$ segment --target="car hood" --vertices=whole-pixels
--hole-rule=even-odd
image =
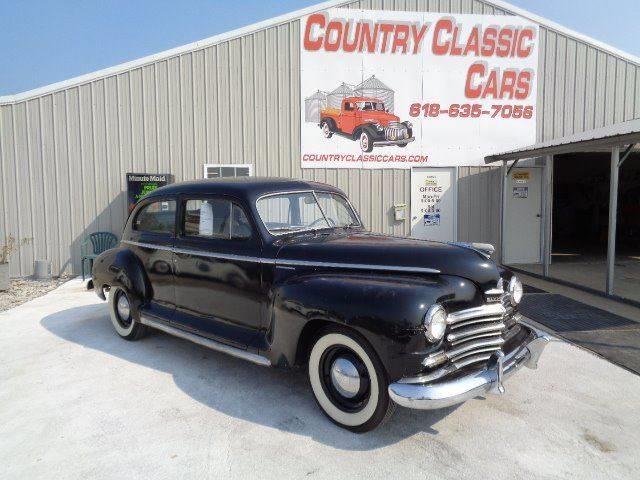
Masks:
[[[481,252],[465,246],[364,232],[332,232],[294,236],[285,240],[277,255],[278,261],[286,264],[286,260],[302,263],[333,264],[337,267],[344,265],[371,265],[373,270],[384,270],[413,273],[428,272],[430,268],[442,274],[459,276],[471,280],[485,291],[496,287],[500,275],[497,265]]]
[[[380,123],[386,125],[391,122],[399,122],[399,117],[395,115],[391,114],[387,112],[377,111],[362,111],[361,114],[364,122],[371,121]]]

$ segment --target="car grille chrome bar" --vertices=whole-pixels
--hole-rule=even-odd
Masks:
[[[454,345],[471,337],[477,338],[479,336],[483,334],[489,333],[493,335],[497,332],[501,332],[505,327],[504,323],[501,321],[496,323],[492,322],[487,325],[474,326],[466,328],[459,328],[447,335],[447,341],[451,342]]]
[[[499,335],[492,338],[486,339],[482,339],[465,343],[462,345],[456,346],[456,348],[445,352],[448,358],[453,361],[459,358],[464,357],[477,352],[493,350],[499,350],[505,340]]]
[[[502,317],[506,311],[505,307],[499,303],[492,303],[480,306],[448,314],[447,323],[451,325],[457,324],[466,320],[491,316],[498,316]]]
[[[474,364],[488,361],[493,354],[500,351],[505,341],[504,334],[507,328],[506,318],[508,310],[500,301],[493,303],[487,303],[481,306],[450,313],[447,318],[448,327],[444,345],[444,354],[452,366],[457,369]]]
[[[393,122],[384,128],[385,138],[387,140],[400,140],[409,138],[408,131],[405,125],[395,122]]]

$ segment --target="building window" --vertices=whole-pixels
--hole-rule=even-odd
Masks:
[[[208,164],[204,166],[204,179],[220,178],[248,177],[253,175],[253,166],[250,164],[228,164],[224,165],[216,164]]]

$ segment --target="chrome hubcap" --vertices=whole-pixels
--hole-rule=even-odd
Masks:
[[[361,147],[364,151],[365,150],[368,148],[368,139],[366,135],[367,134],[362,134],[361,139]]]
[[[117,304],[117,311],[120,318],[124,321],[128,320],[130,317],[130,305],[128,300],[125,295],[121,294],[118,299]]]
[[[326,138],[329,134],[330,133],[328,125],[325,123],[323,127],[323,132]]]
[[[356,366],[350,361],[339,356],[332,364],[330,374],[332,384],[339,394],[347,398],[352,398],[356,396],[360,389],[361,380]]]

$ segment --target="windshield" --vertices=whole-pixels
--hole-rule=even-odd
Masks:
[[[339,195],[327,192],[288,192],[264,197],[258,200],[257,209],[262,221],[270,233],[277,235],[296,231],[329,228],[340,228],[361,226],[357,216],[346,199]]]
[[[384,111],[385,109],[384,104],[381,102],[363,101],[365,102],[358,102],[358,106],[360,110],[365,111]]]

